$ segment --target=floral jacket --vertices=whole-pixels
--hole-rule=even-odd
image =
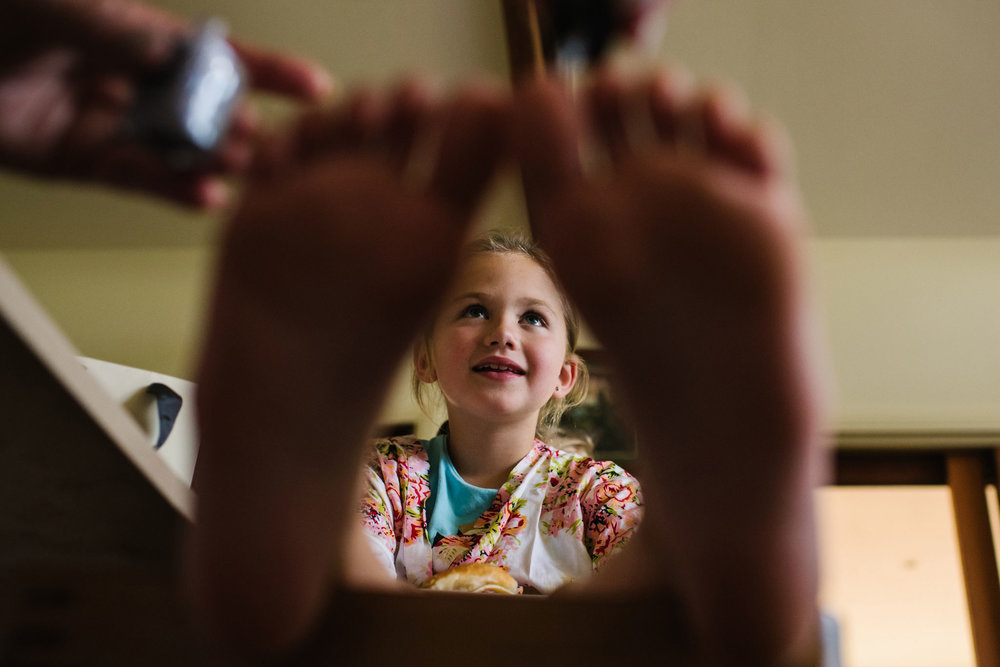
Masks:
[[[415,584],[456,564],[483,562],[504,566],[524,588],[548,594],[567,582],[589,575],[631,538],[641,518],[641,496],[638,481],[616,464],[557,450],[536,439],[531,452],[515,466],[490,508],[464,532],[440,538],[433,546],[426,532],[426,504],[429,498],[428,457],[422,441],[412,437],[377,440],[367,471],[368,490],[362,504],[363,522],[377,554],[389,571]]]

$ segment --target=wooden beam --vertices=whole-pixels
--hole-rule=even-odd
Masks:
[[[538,11],[537,0],[501,0],[503,12],[511,80],[516,81],[526,76],[543,76],[547,68],[547,53],[552,53],[551,40]]]
[[[948,479],[951,490],[967,600],[972,628],[973,642],[978,666],[1000,665],[1000,584],[985,492],[987,476],[982,457],[958,453],[948,455]]]

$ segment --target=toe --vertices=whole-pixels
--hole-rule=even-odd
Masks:
[[[627,86],[620,76],[608,70],[603,70],[588,89],[585,101],[587,114],[591,124],[591,129],[599,145],[613,161],[619,161],[630,152],[628,123],[630,122]]]
[[[767,171],[767,165],[764,160],[759,127],[751,116],[749,104],[741,89],[730,85],[718,84],[706,89],[700,96],[697,106],[704,134],[705,148],[710,157],[727,162],[739,168],[756,173],[763,173]]]
[[[686,123],[686,114],[694,96],[694,78],[688,70],[676,66],[655,74],[646,84],[650,118],[658,140],[663,144],[675,146],[684,139],[689,139],[690,130]]]
[[[433,124],[436,108],[434,87],[428,80],[411,78],[403,81],[396,89],[389,100],[385,126],[384,144],[391,164],[398,172],[402,172],[418,157],[414,154],[422,151],[421,146],[425,141]]]

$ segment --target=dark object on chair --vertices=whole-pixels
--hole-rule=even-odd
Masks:
[[[147,388],[146,393],[152,395],[156,398],[159,421],[159,430],[154,449],[159,449],[165,442],[170,434],[183,403],[183,398],[169,387],[161,383],[153,383]]]

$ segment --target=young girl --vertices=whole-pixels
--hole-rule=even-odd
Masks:
[[[585,396],[587,372],[583,361],[575,352],[579,331],[579,321],[558,283],[548,258],[523,233],[496,231],[466,247],[458,276],[414,351],[414,380],[418,398],[427,386],[436,384],[447,408],[448,430],[427,442],[410,437],[380,440],[368,471],[369,490],[364,503],[364,523],[376,554],[388,571],[417,584],[454,565],[485,562],[506,568],[525,590],[549,593],[570,581],[586,577],[626,543],[639,523],[641,501],[637,481],[616,464],[560,451],[542,441],[558,424],[561,414]]]

